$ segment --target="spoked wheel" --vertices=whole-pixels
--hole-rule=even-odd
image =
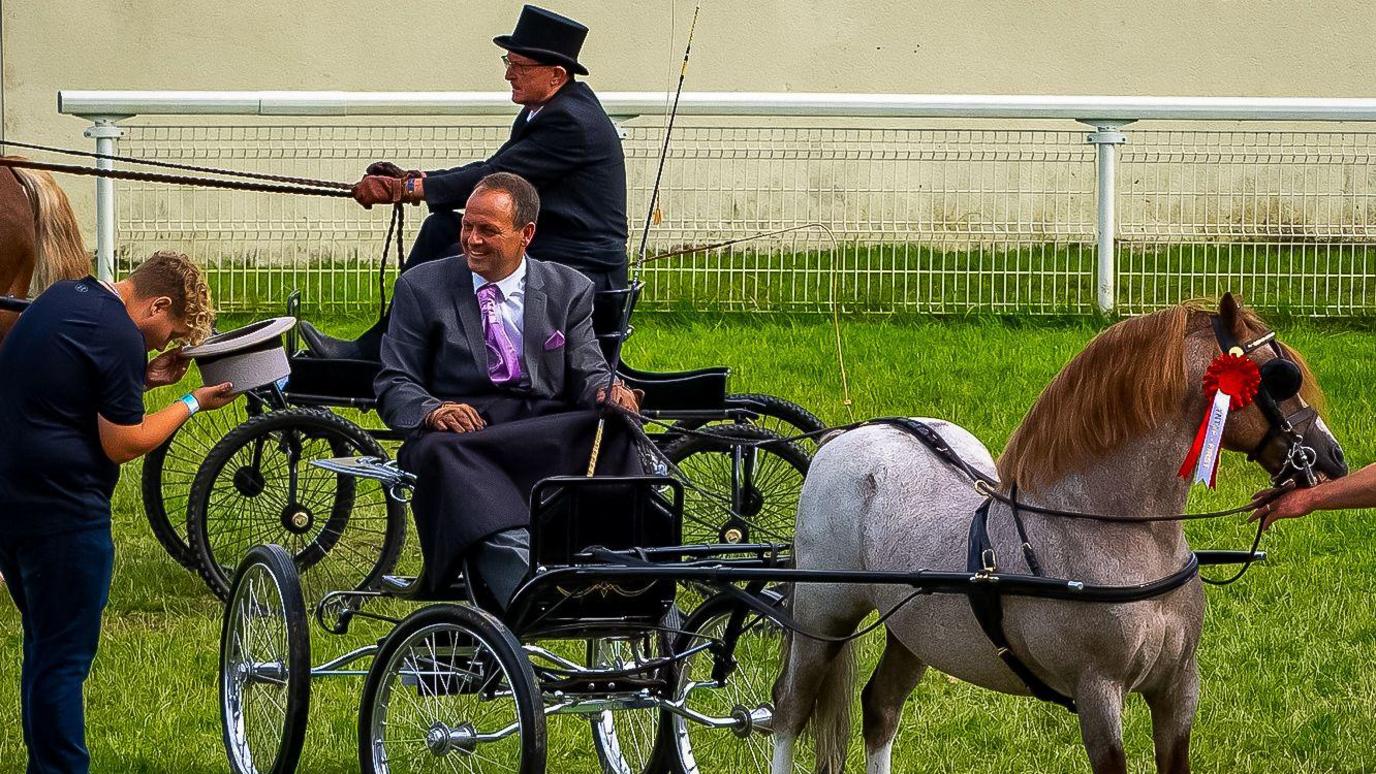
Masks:
[[[216,443],[249,417],[262,413],[262,405],[250,399],[237,401],[219,410],[200,412],[190,418],[166,441],[146,456],[142,466],[141,487],[145,512],[154,536],[173,559],[187,569],[195,571],[197,564],[196,557],[188,543],[186,527],[189,493],[197,470]]]
[[[389,498],[379,482],[326,471],[310,464],[314,460],[347,456],[387,456],[376,440],[351,422],[323,410],[289,409],[266,413],[239,426],[214,445],[194,478],[188,511],[188,538],[198,558],[198,570],[211,589],[222,598],[228,591],[232,566],[255,544],[275,543],[285,547],[302,573],[307,599],[318,600],[324,591],[374,588],[396,563],[405,535],[405,505]]]
[[[667,447],[664,452],[685,478],[683,543],[709,543],[792,542],[797,505],[811,458],[797,446],[783,441],[773,431],[747,424],[708,426],[684,436]]]
[[[388,636],[375,659],[366,680],[359,722],[360,763],[364,774],[403,774],[411,772],[468,772],[544,774],[546,762],[546,730],[541,695],[532,667],[519,642],[497,619],[472,607],[440,604],[411,614]]]
[[[773,431],[786,439],[805,433],[812,433],[823,430],[826,426],[821,419],[800,405],[776,396],[754,393],[737,393],[726,396],[727,406],[745,408],[758,415],[751,424]],[[796,440],[795,443],[809,454],[817,449],[817,437]],[[683,429],[697,429],[707,424],[704,420],[681,420],[674,425]]]
[[[234,774],[282,774],[295,771],[304,740],[309,703],[310,651],[306,615],[297,572],[289,556],[280,546],[253,547],[240,565],[224,614],[220,648],[220,702],[223,739]]]
[[[604,711],[590,717],[594,744],[604,774],[659,774],[663,771],[661,738],[668,728],[661,711],[649,698],[650,689],[645,689],[638,698],[633,691],[628,691],[628,707]],[[588,663],[594,670],[620,670],[642,672],[645,665],[662,654],[663,648],[655,646],[662,641],[660,634],[653,633],[638,637],[590,640]],[[665,667],[656,675],[671,689],[677,685],[677,670]]]
[[[673,752],[679,771],[685,774],[712,774],[718,772],[770,772],[773,749],[772,726],[773,715],[772,686],[780,670],[782,629],[774,621],[741,605],[739,601],[721,594],[709,598],[689,616],[674,646],[676,654],[699,648],[684,661],[674,699],[690,710],[713,721],[709,724],[674,714],[669,717]],[[809,753],[799,748],[794,768],[796,774],[814,771]],[[768,590],[762,595],[776,604],[782,604],[782,596]]]

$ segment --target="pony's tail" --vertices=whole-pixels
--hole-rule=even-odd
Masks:
[[[850,738],[851,706],[856,676],[856,661],[853,642],[846,642],[828,666],[819,688],[811,721],[812,732],[815,739],[817,756],[817,770],[826,774],[842,774]]]
[[[91,258],[82,240],[79,227],[67,196],[48,171],[13,167],[14,173],[29,195],[35,211],[35,245],[34,268],[28,295],[33,298],[56,281],[67,279],[77,279],[91,273]]]

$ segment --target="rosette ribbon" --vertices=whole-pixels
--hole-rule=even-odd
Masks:
[[[1191,448],[1180,468],[1179,475],[1188,479],[1193,471],[1192,483],[1200,482],[1214,489],[1223,434],[1228,413],[1244,408],[1252,403],[1260,386],[1260,374],[1257,365],[1242,354],[1224,353],[1216,357],[1207,369],[1203,379],[1203,393],[1211,402],[1202,419]]]

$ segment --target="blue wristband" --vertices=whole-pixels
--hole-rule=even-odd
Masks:
[[[194,416],[201,408],[197,399],[192,393],[187,393],[180,398],[179,400],[185,404],[189,411],[189,416]]]

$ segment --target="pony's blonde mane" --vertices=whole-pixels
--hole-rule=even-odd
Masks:
[[[1049,483],[1155,428],[1168,417],[1180,414],[1188,388],[1184,353],[1187,334],[1206,323],[1209,311],[1218,309],[1217,303],[1191,301],[1156,313],[1119,322],[1096,336],[1045,388],[1010,439],[997,464],[1001,482],[1030,488]],[[1300,366],[1304,380],[1301,395],[1310,405],[1322,408],[1322,395],[1305,361],[1287,346],[1286,353]],[[1244,326],[1254,335],[1269,329],[1251,309],[1239,309]]]
[[[33,298],[57,280],[84,278],[91,270],[91,258],[82,240],[79,227],[67,196],[47,171],[13,167],[15,175],[29,196],[35,212],[35,244],[34,267],[28,295]]]

